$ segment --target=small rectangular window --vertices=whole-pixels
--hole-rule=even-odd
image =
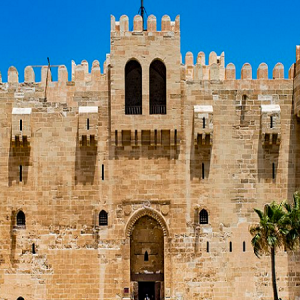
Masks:
[[[206,249],[208,253],[209,251],[209,242],[207,240]]]
[[[229,251],[232,252],[232,242],[230,240],[229,247]]]
[[[203,162],[202,164],[202,179],[206,178],[205,177],[205,167]]]
[[[89,118],[87,118],[87,130],[91,129],[90,128],[90,125]]]
[[[177,129],[175,129],[174,134],[174,144],[177,145]]]
[[[32,246],[32,254],[36,254],[35,245],[35,243],[33,243]]]
[[[104,164],[102,164],[102,181],[104,181]]]
[[[205,122],[205,117],[203,117],[203,128],[204,130],[206,125]]]
[[[22,182],[22,165],[20,165],[19,168],[19,181]]]
[[[20,119],[19,126],[21,132],[23,129],[22,123],[22,119]]]
[[[244,240],[243,245],[243,252],[247,251],[246,250],[246,244]]]
[[[275,163],[272,163],[272,178],[275,179],[275,174],[276,176],[275,171],[276,171],[275,167]]]

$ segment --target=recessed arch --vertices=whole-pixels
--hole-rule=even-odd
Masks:
[[[22,297],[18,297],[17,300],[24,300],[24,298]]]
[[[150,96],[149,94],[150,103],[149,108],[150,106],[150,114],[166,114],[166,67],[164,63],[159,59],[154,59],[150,65],[149,72],[149,88]]]
[[[108,215],[106,211],[105,210],[101,210],[101,212],[99,214],[99,226],[107,226],[108,224]]]
[[[199,214],[199,223],[202,224],[208,224],[208,213],[206,209],[202,209]]]
[[[126,63],[125,68],[125,114],[142,114],[142,68],[139,62],[135,59],[131,59]]]
[[[165,220],[161,214],[155,210],[149,207],[145,207],[140,209],[133,213],[133,214],[128,221],[125,228],[125,235],[126,237],[130,237],[132,230],[134,225],[138,219],[144,216],[148,216],[153,218],[154,219],[159,223],[162,228],[164,236],[168,236],[169,235],[169,231]]]
[[[26,218],[24,212],[21,210],[17,213],[16,218],[16,224],[19,226],[25,226],[26,224]]]

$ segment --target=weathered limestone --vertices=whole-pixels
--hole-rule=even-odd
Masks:
[[[289,78],[285,80],[283,66],[279,62],[273,69],[272,78],[268,79],[268,66],[263,63],[257,68],[257,79],[252,79],[252,66],[246,63],[240,71],[231,62],[225,67],[225,54],[210,52],[206,61],[204,52],[198,52],[197,58],[190,52],[180,55],[180,18],[173,21],[166,15],[159,21],[152,14],[147,21],[147,30],[143,30],[143,21],[139,15],[130,21],[124,14],[118,21],[111,15],[111,48],[101,72],[99,61],[95,60],[89,69],[88,61],[72,62],[69,76],[66,66],[58,66],[58,81],[52,81],[48,66],[42,67],[41,82],[36,82],[34,70],[29,66],[24,69],[24,82],[19,82],[17,68],[9,67],[7,82],[2,82],[0,74],[0,135],[1,141],[0,164],[0,299],[86,299],[101,300],[146,298],[142,291],[147,289],[154,300],[200,299],[267,300],[272,294],[269,256],[258,260],[253,253],[248,227],[258,219],[252,208],[263,208],[265,203],[290,199],[294,191],[300,189],[300,124],[300,46],[296,50],[296,61],[289,70]],[[300,292],[299,254],[279,250],[276,257],[278,285],[281,299],[297,300]],[[161,31],[157,31],[157,22],[161,22]]]

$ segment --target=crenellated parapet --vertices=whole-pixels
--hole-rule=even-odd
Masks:
[[[36,82],[36,72],[37,68],[30,66],[25,67],[24,72],[24,84],[38,84],[42,86],[46,86],[46,81],[60,84],[64,84],[69,81],[68,71],[65,65],[61,65],[57,67],[57,81],[52,81],[52,76],[54,68],[49,69],[46,65],[40,67],[41,76],[41,80],[38,82]],[[72,63],[71,75],[71,80],[80,85],[89,82],[95,82],[100,81],[103,76],[107,72],[104,68],[104,74],[101,74],[100,64],[98,60],[93,61],[91,69],[91,72],[89,72],[89,65],[87,61],[83,60],[80,64],[76,64],[73,60]],[[12,65],[8,70],[7,83],[11,85],[16,85],[20,83],[19,78],[19,73],[17,69]],[[0,83],[2,83],[2,77],[0,72]],[[106,63],[103,64],[106,65]]]
[[[147,28],[145,31],[143,28],[143,20],[140,15],[136,15],[133,20],[133,31],[129,31],[129,19],[127,15],[122,15],[119,21],[116,21],[115,17],[111,15],[111,32],[112,36],[120,36],[143,35],[147,35],[151,36],[154,35],[171,36],[177,33],[180,33],[180,18],[178,15],[175,20],[176,21],[172,21],[168,15],[164,15],[161,20],[161,31],[157,31],[157,20],[154,15],[150,15],[147,20]]]
[[[209,58],[208,65],[206,65],[204,52],[199,52],[197,56],[196,64],[194,64],[194,60],[193,53],[187,52],[185,56],[184,71],[182,75],[182,79],[187,81],[208,80],[216,81],[231,80],[236,80],[236,68],[234,64],[230,63],[225,67],[225,55],[223,51],[219,57],[215,52],[210,52]],[[242,67],[240,73],[241,75],[240,80],[254,80],[253,75],[252,67],[249,63],[245,63]],[[262,62],[257,69],[257,73],[256,80],[269,80],[268,65]],[[272,73],[272,79],[277,80],[284,79],[284,67],[282,63],[277,63],[274,67]],[[294,66],[293,64],[289,70],[289,74],[288,79],[293,79],[293,70]]]
[[[208,65],[206,65],[204,52],[199,52],[197,58],[196,64],[194,66],[194,58],[192,52],[187,52],[185,58],[185,74],[184,79],[188,81],[199,80],[225,80],[225,56],[223,51],[219,57],[215,52],[210,52],[209,58]]]

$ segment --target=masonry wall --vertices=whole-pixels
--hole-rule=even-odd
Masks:
[[[187,54],[185,65],[180,64],[180,43],[179,18],[173,24],[167,16],[163,18],[162,33],[156,30],[155,20],[152,15],[148,22],[152,31],[142,32],[140,19],[136,16],[133,33],[128,31],[128,18],[124,17],[117,24],[112,18],[112,47],[102,75],[98,61],[94,62],[90,73],[86,60],[73,67],[70,81],[65,67],[59,67],[59,82],[52,82],[43,68],[41,83],[34,82],[34,72],[30,67],[25,69],[25,83],[19,83],[17,69],[9,68],[8,83],[0,83],[0,107],[1,111],[0,158],[0,299],[17,299],[20,295],[26,299],[117,299],[129,297],[133,294],[130,278],[130,227],[140,215],[155,219],[163,228],[165,298],[170,299],[270,299],[272,290],[270,260],[268,256],[258,260],[254,255],[250,243],[249,225],[258,220],[252,208],[262,208],[265,203],[289,199],[300,186],[299,155],[299,124],[293,104],[293,76],[284,80],[282,66],[277,64],[269,81],[267,65],[260,65],[257,80],[253,80],[251,66],[245,65],[242,71],[242,79],[236,81],[234,65],[230,64],[225,68],[224,53],[219,57],[213,52],[206,66],[204,53],[199,53],[195,66],[191,54]],[[139,60],[145,71],[143,77],[143,104],[146,108],[141,116],[124,116],[124,68],[127,60],[133,57]],[[148,66],[154,58],[165,59],[167,70],[167,114],[150,116],[148,112]],[[282,250],[277,253],[277,275],[280,298],[297,299],[299,288],[298,255]],[[195,142],[194,105],[213,106],[213,128],[211,143]],[[280,105],[280,125],[277,129],[277,140],[265,142],[263,135],[265,128],[261,120],[261,105]],[[152,137],[149,143],[115,143],[115,131],[133,131],[142,129],[151,131]],[[80,120],[89,116],[80,114],[80,107],[98,107],[97,117],[91,115],[90,122],[96,122],[95,142],[88,145],[82,142],[82,135],[88,134]],[[12,113],[14,108],[31,108],[31,114],[22,117],[24,129],[30,127],[26,142],[17,138],[20,115]],[[170,135],[169,143],[156,143],[153,137],[154,130]],[[199,211],[204,208],[209,212],[209,224],[199,224]],[[16,214],[21,210],[26,214],[26,226],[16,225]],[[99,213],[102,209],[108,213],[108,226],[99,226]],[[129,294],[123,293],[126,287],[130,288]],[[22,166],[22,181],[20,181],[20,166]],[[31,253],[35,243],[36,254]],[[177,129],[177,141],[173,135]]]

